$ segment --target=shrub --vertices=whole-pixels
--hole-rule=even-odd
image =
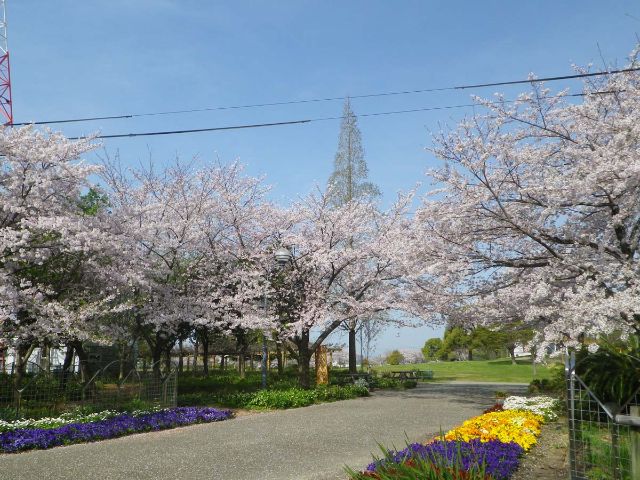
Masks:
[[[416,387],[417,385],[417,381],[415,380],[404,380],[402,383],[403,388],[407,389],[411,389]]]
[[[640,347],[636,346],[627,349],[604,346],[595,353],[591,354],[581,353],[582,358],[576,364],[576,371],[598,398],[604,402],[613,402],[619,405],[624,404],[640,387]]]
[[[565,393],[566,387],[565,375],[564,368],[556,365],[550,368],[551,378],[537,379],[532,380],[528,388],[528,394],[549,394],[560,397]]]
[[[207,405],[214,402],[212,395],[204,393],[192,393],[188,394],[183,394],[179,395],[177,400],[178,406],[196,406]]]
[[[216,405],[221,405],[229,407],[238,408],[247,408],[254,397],[256,393],[240,392],[236,393],[222,395],[211,395],[210,398],[212,403]]]
[[[372,387],[382,389],[393,389],[400,388],[400,383],[398,380],[388,377],[388,375],[383,374],[382,377],[374,377],[372,383]]]
[[[367,388],[368,390],[369,386],[369,382],[364,378],[358,378],[354,383],[354,385],[361,387]]]
[[[315,390],[305,390],[296,388],[287,390],[263,390],[256,393],[248,404],[248,406],[261,408],[280,409],[293,408],[307,406],[316,402],[317,394]]]
[[[251,393],[243,392],[221,395],[214,395],[207,393],[186,394],[178,396],[178,405],[183,406],[210,405],[220,405],[228,407],[238,408],[280,409],[295,408],[310,405],[317,402],[324,402],[349,399],[369,395],[369,391],[366,387],[354,385],[338,386],[333,385],[329,386],[320,386],[310,390],[304,390],[296,387],[287,389],[275,390],[263,390]]]

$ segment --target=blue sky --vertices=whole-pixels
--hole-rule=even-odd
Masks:
[[[634,1],[538,1],[534,2],[478,1],[290,0],[252,1],[157,0],[58,0],[51,2],[32,0],[7,0],[7,9],[15,122],[151,112],[308,99],[521,79],[531,72],[544,77],[571,73],[571,64],[603,66],[602,59],[622,67],[640,32],[640,4]],[[112,156],[118,151],[124,163],[146,162],[150,156],[160,165],[179,155],[184,158],[199,156],[204,162],[218,157],[225,163],[239,158],[253,175],[264,175],[274,187],[273,198],[283,203],[325,182],[331,171],[340,122],[335,120],[293,126],[172,136],[106,140],[102,146]],[[359,119],[371,180],[380,186],[387,204],[396,193],[426,180],[423,173],[437,162],[424,148],[430,146],[430,132],[452,125],[473,111],[468,108],[364,118]],[[181,115],[161,115],[122,120],[51,126],[71,136],[99,131],[105,134],[212,127],[336,116],[342,111],[341,100],[274,107],[212,111]],[[356,114],[466,104],[471,93],[488,96],[498,89],[430,93],[351,100]],[[420,348],[426,339],[441,332],[424,327],[387,332],[378,343],[380,353],[393,348]],[[580,88],[576,82],[554,83],[553,88]],[[512,95],[521,89],[499,89]]]

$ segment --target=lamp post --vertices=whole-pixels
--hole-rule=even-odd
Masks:
[[[267,382],[267,360],[268,356],[267,341],[267,337],[266,332],[263,332],[262,354],[261,365],[261,388],[266,390]],[[283,269],[292,258],[292,254],[289,249],[280,246],[274,253],[274,257],[280,269]],[[267,315],[267,298],[265,293],[263,300],[263,304],[265,315]]]

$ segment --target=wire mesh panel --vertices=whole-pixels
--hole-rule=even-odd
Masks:
[[[76,408],[89,406],[94,410],[146,408],[150,406],[173,407],[177,405],[177,371],[175,367],[154,368],[142,372],[136,369],[121,373],[113,367],[112,363],[108,364],[89,377],[70,371],[41,369],[37,363],[30,363],[22,375],[10,374],[0,374],[0,418],[40,417],[53,415]]]
[[[636,426],[634,422],[640,420],[640,392],[636,392],[623,406],[602,403],[575,372],[575,365],[567,365],[567,400],[568,404],[570,471],[572,480],[640,480],[640,464],[638,464],[638,448],[640,448],[640,422]]]
[[[0,408],[5,412],[13,412],[15,416],[20,416],[26,412],[33,416],[45,416],[64,409],[65,405],[79,404],[81,401],[82,383],[78,375],[72,372],[52,371],[43,370],[37,363],[29,362],[24,375],[8,374],[1,374],[0,379]]]

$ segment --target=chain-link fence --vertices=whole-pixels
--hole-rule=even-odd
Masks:
[[[77,407],[91,406],[97,409],[114,409],[124,407],[134,408],[138,405],[144,407],[151,404],[162,407],[174,407],[177,403],[177,371],[173,364],[170,368],[153,365],[143,370],[133,369],[120,375],[114,375],[114,362],[109,363],[87,378],[83,379],[81,374],[67,370],[44,370],[36,363],[30,362],[23,375],[11,374],[0,374],[0,409],[4,412],[4,416],[27,417],[36,417],[54,414],[71,410]]]
[[[604,403],[592,392],[575,370],[575,356],[572,354],[566,365],[568,418],[569,424],[569,450],[571,480],[640,480],[640,388],[621,406],[616,404]]]

